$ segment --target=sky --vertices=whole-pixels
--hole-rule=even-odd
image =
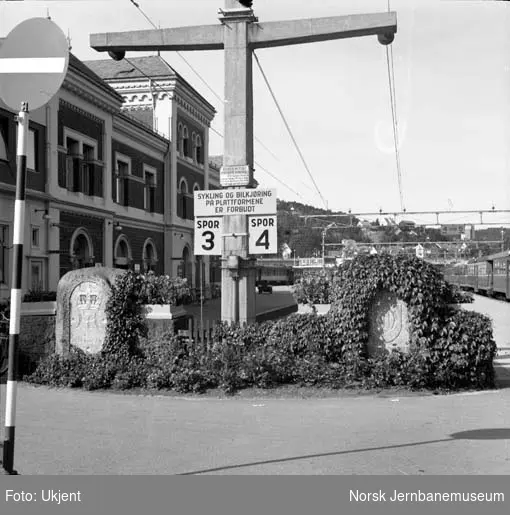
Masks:
[[[390,7],[397,12],[398,29],[393,46],[397,120],[404,206],[409,211],[510,209],[510,3],[469,0],[390,0]],[[385,47],[373,36],[327,42],[260,50],[256,53],[306,162],[329,209],[354,212],[400,211],[400,204]],[[16,24],[27,18],[48,15],[71,37],[72,51],[80,60],[107,58],[89,47],[89,33],[151,29],[150,24],[130,0],[19,1],[0,1],[0,37],[5,37]],[[279,198],[325,207],[295,148],[259,70],[254,61],[255,176],[262,187],[275,187]],[[253,7],[259,22],[387,11],[389,0],[254,0]],[[180,53],[203,78],[199,78],[177,53],[163,52],[162,56],[218,110],[212,127],[222,134],[224,110],[212,90],[223,99],[224,68],[222,51]],[[217,10],[223,6],[223,0],[138,0],[138,4],[157,26],[173,27],[219,23]],[[223,154],[223,138],[210,131],[210,155]],[[460,223],[478,220],[479,216],[454,214],[441,217],[442,222]],[[510,222],[510,213],[485,216],[485,221]],[[433,223],[435,216],[414,216],[417,223]],[[280,180],[275,180],[262,170],[267,169]],[[144,54],[128,52],[128,57]]]

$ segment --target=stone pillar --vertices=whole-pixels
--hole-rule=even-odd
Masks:
[[[253,119],[252,52],[248,45],[248,27],[253,17],[248,10],[246,14],[226,21],[224,33],[225,74],[225,119],[224,166],[247,165],[253,171]],[[248,257],[248,217],[244,215],[224,216],[224,232],[227,236],[223,239],[222,280],[222,321],[251,323],[255,321],[255,271],[254,260]],[[239,8],[239,4],[233,0],[226,0],[226,9]],[[235,262],[240,266],[237,270],[232,268]],[[237,256],[238,260],[229,259],[230,256]]]
[[[108,218],[104,220],[104,227],[103,250],[103,266],[108,267],[113,267],[113,247],[114,229],[114,225],[113,218]]]
[[[105,202],[105,208],[113,212],[115,211],[115,204],[112,198],[112,178],[113,174],[112,165],[112,148],[113,126],[113,118],[111,115],[106,117],[104,125],[103,144],[103,155],[102,159],[104,163],[103,172],[103,191]]]

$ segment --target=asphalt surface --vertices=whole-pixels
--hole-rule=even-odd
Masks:
[[[461,474],[510,474],[510,381],[493,391],[434,396],[388,392],[380,395],[348,396],[339,395],[318,399],[252,397],[223,399],[204,397],[141,396],[76,390],[57,390],[20,384],[18,392],[16,432],[15,467],[22,475],[139,474],[213,474],[251,475],[274,474],[420,475]],[[478,297],[471,307],[490,311],[497,339],[504,338],[510,304]],[[5,389],[0,388],[1,419],[4,415]],[[500,366],[500,373],[510,370]]]
[[[236,475],[287,474],[409,475],[432,474],[510,474],[510,389],[471,394],[432,396],[353,397],[321,399],[192,399],[140,396],[28,387],[24,385],[19,389],[15,467],[22,475],[139,474],[230,474]]]

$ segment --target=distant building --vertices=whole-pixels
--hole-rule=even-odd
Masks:
[[[441,235],[453,237],[460,238],[461,235],[465,233],[465,225],[463,224],[442,224],[440,228]]]
[[[406,220],[402,220],[398,225],[399,228],[403,231],[410,231],[416,228],[416,224],[414,221]]]
[[[472,225],[466,225],[464,231],[464,240],[474,240],[476,239],[475,234],[475,227]]]

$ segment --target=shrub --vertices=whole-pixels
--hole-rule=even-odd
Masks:
[[[43,361],[28,380],[44,384],[92,389],[105,388],[171,388],[180,392],[201,392],[218,386],[228,393],[251,386],[269,388],[282,384],[294,384],[311,386],[380,388],[396,387],[458,389],[491,387],[494,383],[493,361],[496,351],[490,319],[482,315],[449,307],[458,292],[445,282],[437,269],[419,259],[400,256],[360,256],[345,263],[328,278],[328,294],[334,305],[326,316],[293,314],[284,319],[248,325],[218,324],[213,331],[213,344],[207,349],[169,333],[155,338],[148,338],[140,311],[147,298],[156,299],[156,293],[139,294],[147,284],[141,276],[129,272],[115,283],[107,308],[107,333],[103,352],[94,357],[75,350],[66,357],[53,356]],[[367,356],[369,306],[380,289],[391,291],[408,305],[410,324],[410,353],[394,351],[372,357]]]
[[[144,304],[164,304],[177,305],[182,304],[184,299],[190,295],[190,289],[186,279],[178,278],[172,278],[167,275],[155,275],[152,271],[147,274],[140,276],[140,290],[138,294]]]
[[[382,255],[360,256],[340,266],[333,279],[331,293],[333,306],[327,315],[337,334],[336,342],[341,342],[341,347],[334,354],[339,355],[350,379],[369,386],[393,386],[406,385],[416,387],[448,388],[493,386],[493,363],[493,345],[491,324],[475,313],[458,312],[449,308],[455,292],[434,266],[418,258],[403,256]],[[408,355],[393,353],[375,358],[368,359],[366,348],[369,327],[368,312],[376,292],[381,290],[390,291],[407,304],[409,310],[410,332],[410,351]],[[471,326],[471,335],[476,334],[478,339],[471,343],[472,351],[466,343],[470,333],[458,330],[460,320]],[[478,356],[479,364],[476,372],[466,374],[472,364],[471,354]],[[463,358],[450,353],[449,349],[457,349]],[[435,350],[438,344],[443,351],[439,356]],[[447,327],[456,327],[457,331],[448,331]]]
[[[303,276],[296,281],[293,288],[293,295],[297,302],[303,304],[329,304],[330,302],[332,271],[329,269],[314,272],[304,273]]]
[[[450,298],[449,303],[454,304],[468,303],[472,303],[474,300],[473,294],[471,292],[462,290],[459,286],[448,283],[448,287],[450,288],[450,294],[449,292]]]
[[[128,272],[118,278],[112,288],[111,294],[106,305],[106,313],[107,321],[105,341],[102,350],[102,355],[118,363],[124,363],[137,353],[139,338],[146,335],[147,330],[142,313],[142,307],[146,300],[140,296],[140,291],[143,291],[144,285],[143,276]]]
[[[71,352],[65,357],[57,354],[51,355],[41,360],[33,373],[23,379],[31,383],[60,387],[80,387],[84,386],[84,379],[88,374],[91,367],[92,358],[81,350],[73,348]]]
[[[487,316],[473,312],[461,310],[452,310],[447,317],[443,326],[437,331],[437,335],[433,343],[429,348],[430,354],[430,362],[433,368],[436,382],[455,389],[469,387],[481,388],[494,386],[494,375],[493,360],[497,351],[497,347],[492,335],[491,321]]]

